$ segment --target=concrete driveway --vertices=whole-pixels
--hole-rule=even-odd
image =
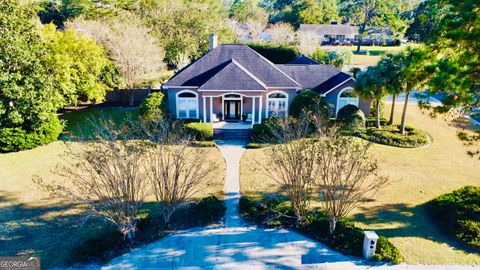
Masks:
[[[218,148],[226,160],[226,174],[225,185],[227,210],[224,225],[210,228],[197,228],[170,235],[163,239],[115,259],[102,269],[201,269],[209,268],[218,269],[291,269],[319,267],[318,263],[328,263],[332,266],[355,267],[356,263],[351,258],[330,250],[323,245],[294,232],[288,230],[259,228],[248,224],[241,219],[238,208],[239,200],[239,164],[246,145],[246,141],[217,141]]]

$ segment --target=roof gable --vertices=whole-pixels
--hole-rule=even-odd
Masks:
[[[260,80],[252,74],[241,65],[233,59],[228,61],[227,61],[223,68],[207,81],[199,88],[200,91],[217,90],[230,90],[234,91],[243,90],[257,90],[266,91],[267,89],[266,85]]]
[[[315,65],[293,65],[288,64],[284,65],[276,65],[281,69],[300,84],[303,89],[311,89],[316,92],[323,94],[351,77],[351,76],[330,65],[319,64]]]

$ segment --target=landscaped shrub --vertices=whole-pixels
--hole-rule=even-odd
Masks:
[[[251,137],[251,141],[255,143],[266,144],[272,144],[277,143],[277,139],[272,131],[273,130],[278,126],[278,124],[279,118],[275,117],[270,117],[265,120],[264,120],[262,124],[255,124],[252,129]]]
[[[296,59],[299,53],[297,48],[292,46],[286,45],[259,44],[257,43],[248,43],[247,45],[254,50],[272,62],[276,64],[284,64],[292,61]]]
[[[427,134],[423,131],[407,126],[405,129],[407,133],[406,135],[402,135],[399,130],[399,126],[385,126],[379,129],[375,128],[367,128],[366,132],[359,133],[359,137],[369,141],[390,146],[410,148],[423,146],[428,144],[430,142]]]
[[[366,126],[367,128],[371,127],[375,127],[376,125],[376,117],[372,116],[368,116],[370,117],[366,117]],[[380,124],[381,126],[385,126],[388,125],[388,120],[382,117],[380,119]]]
[[[15,128],[4,128],[0,129],[0,152],[11,152],[24,150],[29,149],[55,141],[63,130],[63,126],[60,120],[56,116],[52,115],[49,121],[47,122],[36,131],[32,132],[28,132],[23,129],[19,127]]]
[[[275,139],[268,125],[264,123],[260,124],[257,124],[253,125],[251,136],[253,142],[260,143],[268,143]]]
[[[223,201],[214,196],[210,196],[205,198],[204,198],[197,203],[191,207],[192,219],[195,223],[195,225],[200,226],[204,226],[212,224],[217,222],[224,217],[226,209]]]
[[[427,209],[435,221],[444,232],[453,237],[470,246],[480,250],[480,187],[467,186],[460,189],[441,196],[427,203]]]
[[[308,112],[325,116],[325,118],[329,118],[329,111],[326,104],[325,100],[321,98],[321,95],[309,89],[306,89],[301,92],[295,96],[292,102],[289,107],[289,115],[293,117],[299,118],[303,112]]]
[[[372,257],[371,260],[382,261],[391,262],[397,264],[402,262],[403,258],[400,252],[392,243],[388,241],[388,239],[382,236],[380,236],[377,241],[376,249],[375,253]]]
[[[91,238],[84,241],[80,243],[71,250],[68,257],[67,262],[69,264],[83,263],[96,261],[99,262],[106,262],[118,254],[118,249],[127,248],[123,235],[119,231],[114,228],[103,233],[102,234]]]
[[[146,99],[140,104],[140,116],[145,119],[160,119],[168,116],[168,105],[166,96],[160,92],[155,92],[148,95]]]
[[[346,220],[340,220],[337,224],[332,236],[329,232],[329,219],[322,211],[309,211],[303,224],[296,224],[294,219],[287,217],[293,215],[293,210],[287,201],[281,201],[265,198],[258,200],[251,199],[244,196],[240,200],[240,213],[247,219],[253,222],[271,227],[287,227],[297,230],[313,239],[324,243],[334,250],[350,255],[359,257],[362,256],[362,250],[364,235],[364,231],[353,224],[353,223]],[[399,263],[403,260],[399,250],[394,247],[385,237],[380,237],[375,255],[372,259],[388,262]]]
[[[195,140],[200,141],[212,141],[214,133],[213,129],[213,125],[210,123],[199,123],[191,122],[193,123],[189,123],[184,126],[187,130],[189,133],[190,131],[193,137],[194,135]]]
[[[353,105],[348,105],[341,108],[338,112],[337,117],[337,121],[342,125],[343,129],[348,130],[346,131],[356,132],[365,130],[366,122],[365,116],[364,114],[357,106]]]

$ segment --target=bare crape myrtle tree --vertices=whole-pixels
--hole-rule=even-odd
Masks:
[[[266,149],[269,162],[263,165],[259,163],[266,175],[278,183],[281,192],[287,195],[295,214],[298,223],[302,223],[310,208],[311,201],[318,200],[323,206],[323,210],[330,219],[330,234],[334,232],[337,222],[348,215],[353,209],[367,200],[388,183],[388,178],[379,175],[377,161],[371,158],[368,153],[369,144],[357,138],[341,135],[340,128],[326,124],[323,115],[307,114],[299,119],[290,118],[277,120],[271,125],[270,130],[278,143]]]
[[[211,162],[207,160],[207,156],[198,148],[190,147],[192,135],[182,131],[178,124],[169,124],[165,122],[155,122],[150,124],[150,128],[144,129],[148,138],[153,142],[145,153],[145,161],[143,165],[146,173],[145,176],[148,180],[156,199],[160,204],[165,223],[169,223],[171,216],[181,205],[189,200],[196,193],[204,188],[216,167]]]
[[[320,137],[318,143],[319,147],[316,155],[315,184],[317,190],[320,195],[319,199],[330,221],[329,231],[332,235],[337,223],[340,219],[345,217],[356,207],[372,198],[377,191],[388,184],[388,178],[379,175],[379,170],[377,161],[371,158],[368,153],[369,143],[353,137],[340,135],[340,131],[338,127],[331,127],[324,132]]]
[[[314,170],[315,160],[309,157],[315,154],[315,145],[306,139],[302,139],[309,133],[308,121],[299,121],[293,118],[276,119],[274,124],[268,126],[278,144],[267,149],[268,163],[264,164],[257,162],[267,176],[273,180],[280,186],[280,190],[286,194],[291,202],[291,205],[294,210],[297,223],[301,223],[305,217],[309,209],[312,189],[314,182]]]
[[[64,157],[68,160],[67,165],[56,168],[55,173],[66,178],[60,183],[47,182],[40,178],[34,178],[34,182],[47,191],[54,197],[72,201],[87,207],[86,217],[97,216],[117,226],[118,230],[132,243],[135,236],[140,209],[147,198],[153,195],[159,203],[164,219],[168,223],[171,216],[180,205],[186,202],[197,192],[205,188],[205,182],[214,168],[208,161],[199,148],[191,148],[190,143],[190,135],[186,134],[180,126],[165,120],[151,121],[138,125],[133,121],[121,127],[116,126],[113,122],[104,119],[99,121],[91,121],[94,132],[93,139],[83,143],[67,143],[68,148]]]
[[[148,195],[148,183],[142,171],[142,145],[139,141],[125,140],[125,134],[112,123],[106,120],[92,121],[95,139],[82,144],[76,143],[67,143],[67,150],[65,155],[66,165],[56,168],[54,172],[67,180],[60,183],[48,183],[37,177],[33,180],[41,187],[45,189],[54,197],[74,201],[87,207],[86,217],[98,216],[117,226],[118,230],[129,240],[133,240],[137,226],[138,212]]]

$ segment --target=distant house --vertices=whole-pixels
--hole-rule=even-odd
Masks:
[[[271,116],[286,117],[293,98],[301,91],[305,89],[311,89],[323,96],[332,109],[332,114],[336,115],[341,108],[349,104],[356,105],[368,115],[371,102],[359,99],[354,90],[354,79],[349,75],[330,65],[322,65],[306,57],[302,57],[290,63],[278,65],[273,63],[246,45],[242,44],[226,44],[216,47],[216,38],[211,38],[211,47],[210,51],[197,60],[178,72],[161,87],[168,94],[169,108],[173,116],[177,118],[196,118],[205,122],[230,121],[240,121],[244,114],[251,125],[258,123]],[[223,119],[217,116],[221,114]]]
[[[334,43],[343,44],[350,44],[355,43],[358,39],[358,27],[347,24],[338,24],[333,22],[330,24],[301,24],[299,29],[300,33],[311,32],[316,33],[321,40],[325,44],[336,44]]]

